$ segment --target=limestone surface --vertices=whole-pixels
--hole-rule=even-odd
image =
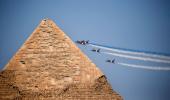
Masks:
[[[96,66],[72,41],[52,20],[48,19],[43,19],[33,33],[30,36],[23,45],[13,57],[0,73],[0,100],[122,100],[121,96],[116,93],[112,88],[108,82],[105,76]]]

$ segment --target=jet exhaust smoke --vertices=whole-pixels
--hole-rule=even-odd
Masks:
[[[170,71],[170,67],[165,67],[161,66],[163,67],[159,66],[161,67],[155,66],[147,66],[141,65],[131,64],[125,63],[117,62],[117,64],[124,66],[135,68],[137,68],[149,70],[162,71]]]
[[[117,53],[104,52],[100,52],[102,53],[111,55],[124,58],[138,60],[149,61],[163,63],[170,63],[170,61],[168,60],[157,59],[146,57],[141,57],[128,55]]]
[[[119,49],[115,48],[111,48],[104,46],[94,44],[90,43],[89,44],[89,45],[95,47],[100,48],[106,50],[113,51],[114,52],[126,54],[130,54],[135,55],[148,57],[153,58],[167,60],[169,60],[170,63],[170,56],[161,55],[157,53],[149,53],[141,52],[140,50],[140,52],[129,50],[124,50],[120,48]]]

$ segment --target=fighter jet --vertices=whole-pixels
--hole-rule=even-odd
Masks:
[[[115,64],[115,59],[111,60],[107,59],[109,60],[106,60],[106,62]]]
[[[93,52],[97,52],[100,53],[100,49],[93,48],[91,51]]]
[[[78,40],[75,42],[82,45],[85,45],[89,43],[89,40],[85,41],[86,40],[80,40],[82,41]]]

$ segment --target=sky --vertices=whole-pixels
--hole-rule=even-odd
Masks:
[[[166,54],[170,54],[170,32],[170,2],[167,0],[0,0],[0,45],[0,68],[2,69],[21,46],[37,26],[43,18],[49,18],[53,20],[73,41],[80,40],[90,40],[91,43],[99,44],[108,47],[115,47],[136,50],[162,53]],[[166,100],[170,99],[170,71],[163,71],[157,70],[157,71],[142,69],[134,68],[126,66],[126,67],[119,64],[112,64],[104,62],[107,59],[116,59],[117,62],[122,63],[126,63],[151,66],[170,66],[170,64],[166,64],[157,62],[152,62],[144,60],[136,60],[113,55],[114,52],[102,49],[102,52],[110,52],[113,54],[111,55],[100,53],[94,53],[90,50],[95,47],[89,45],[85,46],[78,45],[81,49],[102,71],[107,77],[113,89],[121,95],[126,100]]]

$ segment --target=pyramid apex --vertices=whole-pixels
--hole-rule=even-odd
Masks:
[[[46,17],[41,20],[43,21],[50,21],[48,20],[53,21],[53,19]]]
[[[49,18],[45,18],[41,21],[45,21],[50,20]]]
[[[53,26],[59,28],[52,19],[48,18],[43,18],[45,19],[42,19],[39,25],[42,26],[47,25],[49,28],[52,24],[52,26],[55,25]]]

